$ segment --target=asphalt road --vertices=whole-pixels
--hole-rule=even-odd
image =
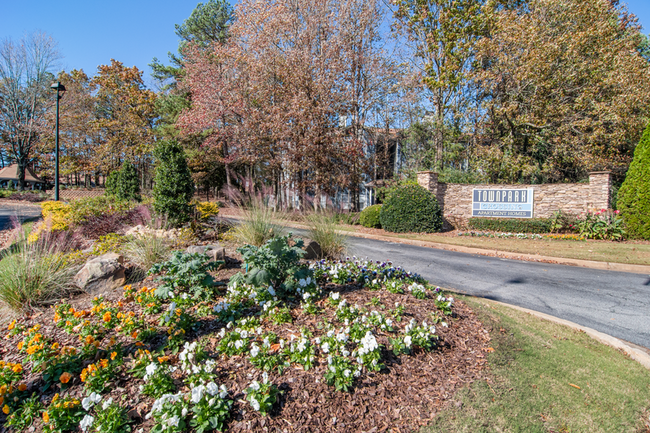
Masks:
[[[41,208],[37,206],[29,206],[18,204],[10,204],[0,203],[0,231],[11,227],[12,216],[16,217],[21,221],[31,218],[38,218],[41,214]]]
[[[435,285],[466,294],[490,299],[526,308],[558,317],[650,349],[650,275],[598,270],[570,266],[511,260],[360,238],[349,237],[349,255],[374,260],[389,260],[409,271],[418,273]],[[296,234],[305,232],[295,229],[290,229]]]

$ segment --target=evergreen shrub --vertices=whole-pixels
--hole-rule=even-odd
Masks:
[[[390,232],[402,233],[405,232],[428,232],[426,233],[439,232],[442,228],[442,210],[437,201],[436,197],[430,192],[418,185],[403,185],[395,188],[391,191],[380,210],[380,222],[383,229]]]
[[[618,192],[617,207],[623,217],[628,234],[630,238],[650,239],[650,125],[649,123],[641,139],[635,150],[633,159],[627,172],[626,178]]]
[[[547,218],[517,219],[519,218],[506,218],[502,219],[496,218],[470,218],[468,222],[468,227],[475,230],[494,231],[516,233],[533,233],[535,234],[550,233],[553,227],[553,223],[551,219]]]
[[[116,197],[118,200],[137,201],[141,201],[139,180],[135,166],[133,165],[131,161],[125,161],[121,169],[110,173],[106,180],[105,187],[105,191],[107,195]]]
[[[381,228],[380,215],[382,204],[378,204],[367,207],[361,212],[360,217],[360,222],[362,226],[369,228]]]
[[[158,213],[166,216],[169,223],[173,225],[180,225],[190,220],[193,214],[193,207],[190,203],[194,193],[194,185],[184,152],[181,146],[176,141],[161,141],[155,149],[155,157],[157,161],[153,190],[154,202],[154,210]]]

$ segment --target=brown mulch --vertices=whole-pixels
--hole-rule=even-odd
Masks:
[[[453,317],[447,316],[448,327],[437,324],[438,347],[430,352],[419,350],[411,355],[395,356],[385,349],[383,359],[386,368],[377,373],[365,373],[356,381],[352,393],[338,392],[323,382],[327,361],[319,358],[312,369],[305,371],[299,366],[289,366],[282,374],[270,373],[270,378],[283,392],[272,413],[265,417],[252,410],[243,392],[252,380],[261,380],[262,373],[241,356],[218,358],[219,383],[226,385],[234,402],[227,430],[231,432],[253,431],[258,432],[401,432],[414,431],[430,422],[443,407],[454,401],[454,393],[462,386],[483,377],[486,367],[486,357],[490,338],[487,331],[466,304],[456,300]],[[406,312],[400,323],[401,328],[414,317],[419,324],[424,320],[431,321],[431,315],[436,309],[433,299],[419,300],[407,294],[395,294],[385,291],[370,291],[353,286],[330,285],[324,289],[337,291],[352,305],[356,304],[369,310],[387,311],[372,306],[371,300],[376,297],[389,309],[397,302],[405,306]],[[144,419],[154,399],[141,394],[138,389],[142,381],[123,372],[105,396],[111,396],[127,408],[138,429],[151,430],[154,421]],[[274,332],[286,341],[292,334],[298,336],[303,326],[319,334],[319,323],[332,323],[338,328],[343,325],[334,318],[334,310],[328,307],[320,315],[309,315],[298,309],[293,310],[293,323],[277,325],[265,320],[265,330]],[[28,325],[41,324],[41,332],[64,345],[79,346],[77,338],[54,326],[52,309],[45,309],[18,320]],[[198,339],[204,341],[211,356],[216,357],[217,333],[223,325],[212,317],[200,318],[200,327],[187,337],[190,341]],[[21,336],[5,340],[0,347],[0,359],[18,363],[22,358],[15,347]],[[239,261],[230,259],[227,268],[219,270],[215,276],[219,281],[226,281],[239,270]],[[76,309],[90,309],[92,296],[81,295],[69,301]],[[65,393],[81,398],[85,393],[77,376],[73,386]],[[38,374],[24,377],[32,390],[38,392],[42,383]],[[107,300],[117,301],[123,298],[120,289],[106,295]],[[47,404],[58,389],[54,388],[41,398]],[[133,341],[122,335],[117,340],[132,348]],[[387,336],[379,333],[377,337],[379,344],[388,345]],[[40,419],[35,422],[35,432],[42,432],[43,425]],[[132,303],[126,305],[126,310],[138,311],[139,305]],[[151,286],[153,281],[149,278],[139,284]],[[150,317],[150,323],[157,323],[157,317]],[[178,386],[183,385],[179,375]],[[0,414],[0,427],[4,420]]]

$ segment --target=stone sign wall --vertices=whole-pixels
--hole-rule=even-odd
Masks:
[[[437,199],[443,210],[443,214],[446,224],[456,227],[463,227],[472,215],[472,194],[474,189],[481,188],[497,190],[510,189],[534,189],[533,217],[538,218],[549,217],[558,210],[574,213],[580,213],[596,209],[608,209],[610,205],[611,172],[595,172],[589,173],[589,183],[525,185],[502,185],[498,184],[482,185],[438,183],[438,173],[427,171],[418,173],[418,183],[436,195]]]

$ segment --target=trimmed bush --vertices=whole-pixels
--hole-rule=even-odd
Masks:
[[[553,226],[551,219],[545,218],[521,219],[514,218],[510,219],[488,218],[469,218],[468,227],[477,230],[492,231],[518,233],[536,233],[534,234],[550,233]]]
[[[361,212],[360,217],[360,222],[362,226],[369,228],[381,228],[380,215],[382,205],[378,204],[367,207]]]
[[[617,207],[620,211],[623,217],[629,237],[635,238],[650,239],[650,124],[649,124],[635,150],[633,160],[629,168],[625,179],[618,193]]]
[[[132,201],[141,201],[139,180],[136,169],[131,161],[126,161],[121,169],[117,178],[117,188],[116,195],[118,199]]]
[[[426,233],[439,232],[442,228],[442,211],[435,196],[430,192],[418,185],[405,185],[393,189],[381,208],[380,215],[380,221],[382,228],[387,231],[399,233],[408,232],[428,232]]]
[[[154,210],[158,213],[166,216],[171,225],[180,225],[190,220],[193,214],[193,207],[190,203],[194,193],[194,185],[182,147],[176,141],[161,141],[154,152],[157,163],[153,192],[154,200]]]

